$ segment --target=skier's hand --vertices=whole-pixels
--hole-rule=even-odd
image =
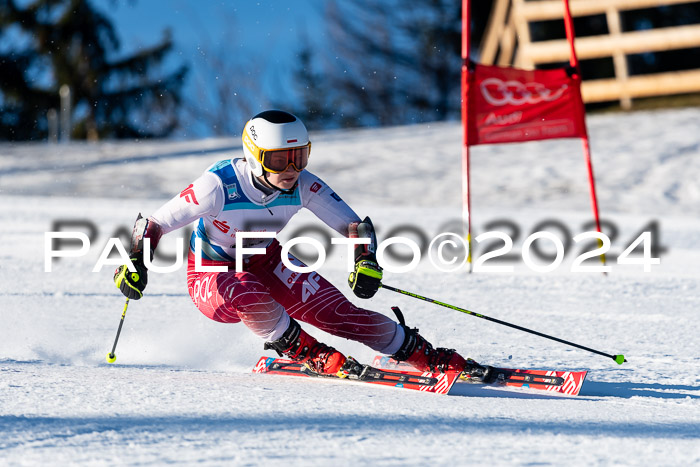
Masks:
[[[381,285],[381,281],[383,276],[382,269],[375,261],[368,259],[361,259],[355,263],[354,271],[350,273],[348,280],[349,285],[357,297],[366,299],[373,297]]]
[[[130,258],[136,272],[130,272],[125,264],[117,268],[114,275],[114,281],[116,285],[127,298],[137,300],[143,296],[143,292],[147,284],[147,269],[144,264],[142,259],[137,256]]]
[[[143,296],[143,292],[147,284],[148,277],[147,276],[148,271],[144,263],[144,254],[150,254],[149,258],[153,259],[153,253],[162,235],[162,229],[155,221],[149,218],[144,218],[139,214],[132,232],[130,258],[131,262],[135,269],[135,272],[130,272],[125,264],[115,270],[114,281],[116,285],[127,298],[138,300]],[[150,239],[150,250],[144,253],[144,238]]]
[[[349,274],[348,282],[355,295],[361,298],[370,298],[374,296],[381,285],[382,274],[382,268],[378,265],[375,254],[377,242],[376,235],[371,221],[369,217],[365,217],[364,221],[351,223],[348,228],[349,238],[358,238],[369,239],[369,244],[356,244],[354,252],[355,254],[355,264],[354,271]]]

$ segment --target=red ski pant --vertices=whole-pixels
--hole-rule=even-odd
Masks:
[[[337,288],[316,272],[298,273],[286,268],[281,259],[281,245],[274,240],[264,255],[255,255],[246,260],[242,272],[235,272],[235,264],[203,261],[203,265],[228,265],[228,272],[195,272],[195,256],[189,251],[187,278],[188,289],[194,303],[201,312],[212,320],[225,323],[236,323],[241,321],[256,334],[265,338],[285,317],[285,310],[293,319],[310,324],[333,335],[360,342],[380,352],[392,343],[396,335],[397,325],[393,320],[379,313],[354,306]],[[296,266],[305,265],[290,254],[290,262]]]

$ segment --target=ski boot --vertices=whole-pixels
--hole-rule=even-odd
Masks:
[[[341,378],[351,378],[358,379],[362,377],[363,373],[369,366],[361,364],[351,356],[348,356],[344,363],[335,375]]]
[[[459,379],[471,382],[486,383],[491,383],[495,381],[496,377],[496,373],[492,366],[484,366],[479,364],[470,358],[467,358],[465,368],[460,375]]]
[[[271,342],[266,342],[264,348],[274,350],[281,356],[285,356],[296,362],[302,363],[314,372],[323,375],[329,375],[343,377],[347,376],[341,370],[346,361],[346,357],[344,355],[328,345],[321,343],[304,331],[296,320],[290,318],[290,325],[281,338]]]
[[[485,367],[470,359],[465,359],[453,349],[441,348],[435,348],[418,333],[418,329],[413,329],[401,324],[405,333],[405,337],[402,347],[391,357],[400,362],[405,362],[411,365],[419,371],[439,372],[444,373],[448,371],[459,371],[461,379],[468,379],[472,381],[487,382],[493,372],[491,367]]]

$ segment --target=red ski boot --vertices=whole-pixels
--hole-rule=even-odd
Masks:
[[[465,359],[453,349],[441,348],[435,348],[419,334],[417,329],[412,329],[402,325],[405,332],[405,339],[400,349],[391,357],[399,362],[404,361],[420,371],[439,372],[456,371],[463,372],[464,377],[469,377],[470,379],[488,381],[491,367],[485,367],[470,359]]]
[[[332,347],[319,342],[313,337],[304,331],[296,320],[290,318],[290,325],[281,338],[275,341],[265,343],[265,349],[273,349],[281,356],[283,355],[296,362],[303,363],[313,371],[320,374],[344,376],[341,371],[341,369],[347,358]]]

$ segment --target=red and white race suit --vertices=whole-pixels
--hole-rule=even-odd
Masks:
[[[189,293],[198,309],[209,318],[219,322],[234,323],[241,321],[257,335],[269,341],[280,338],[289,325],[289,317],[311,324],[331,334],[363,343],[375,350],[385,353],[394,353],[404,340],[403,330],[392,320],[382,314],[354,306],[336,287],[315,272],[297,273],[285,267],[281,258],[281,247],[277,241],[269,238],[244,239],[243,247],[266,248],[266,253],[244,257],[243,272],[236,272],[236,233],[241,232],[279,232],[302,207],[307,208],[334,230],[347,237],[349,224],[360,220],[353,210],[319,178],[305,170],[301,172],[297,186],[289,192],[276,191],[267,195],[255,186],[248,164],[242,158],[216,162],[205,173],[154,213],[149,219],[160,225],[164,234],[194,222],[189,254],[187,280]],[[227,272],[195,272],[195,238],[202,241],[201,263],[205,266],[228,266]],[[304,264],[290,254],[289,260],[298,267]]]

